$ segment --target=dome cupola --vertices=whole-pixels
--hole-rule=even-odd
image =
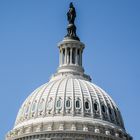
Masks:
[[[81,78],[86,80],[91,81],[91,80],[90,76],[85,74],[84,71],[84,69],[82,65],[82,57],[83,51],[85,47],[84,43],[80,42],[80,40],[76,33],[76,27],[74,22],[76,17],[76,12],[74,7],[72,3],[70,3],[70,7],[68,12],[67,13],[68,24],[67,29],[67,34],[62,41],[58,44],[59,52],[59,65],[56,75],[55,73],[53,79],[63,75],[67,76],[71,75],[80,77]]]

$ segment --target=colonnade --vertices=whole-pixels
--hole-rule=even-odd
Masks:
[[[68,64],[67,65],[69,64],[72,65],[73,64],[77,65],[82,66],[82,54],[83,50],[80,48],[60,48],[60,59],[59,57],[60,61],[59,59],[60,66]]]

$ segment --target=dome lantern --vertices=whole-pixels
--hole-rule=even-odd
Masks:
[[[76,17],[76,11],[72,3],[70,3],[69,10],[67,13],[68,24],[67,31],[68,32],[67,34],[62,41],[58,44],[59,52],[59,66],[57,72],[57,73],[52,76],[52,79],[55,79],[61,75],[74,75],[82,78],[86,80],[91,81],[91,80],[90,76],[85,74],[84,71],[84,69],[82,63],[82,59],[83,51],[85,47],[84,43],[80,42],[80,40],[78,36],[76,34],[76,27],[74,22]]]

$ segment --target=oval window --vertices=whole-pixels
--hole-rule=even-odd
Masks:
[[[66,108],[70,108],[71,106],[71,102],[68,98],[68,100],[66,100]]]
[[[115,116],[117,117],[117,113],[114,109]]]
[[[109,108],[109,113],[112,114],[111,108],[109,106],[108,110]]]
[[[105,106],[104,105],[100,106],[102,107],[102,110],[105,114],[106,109],[105,111]]]
[[[39,111],[42,111],[43,110],[44,100],[42,100],[39,105]]]
[[[58,99],[56,105],[56,106],[59,110],[61,107],[61,101],[62,100]]]
[[[34,102],[32,108],[32,112],[34,112],[36,107],[36,102]]]
[[[52,100],[50,99],[47,105],[47,109],[50,110],[52,109]]]
[[[88,101],[86,101],[85,104],[85,109],[88,110],[90,109],[90,106]]]
[[[98,106],[97,103],[94,103],[94,108],[96,112],[98,110]]]
[[[25,110],[25,114],[28,114],[29,108],[29,106],[27,106]]]
[[[80,109],[81,107],[81,103],[79,99],[75,101],[77,102],[75,103],[76,105],[76,109]]]

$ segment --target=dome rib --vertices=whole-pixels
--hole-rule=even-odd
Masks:
[[[25,105],[29,98],[30,99],[36,91],[37,89],[34,91],[33,92],[33,93],[29,95],[23,103],[20,108],[17,116],[16,119],[14,126],[15,127],[21,120],[21,116],[23,116],[24,115]],[[40,87],[39,86],[39,88],[40,88]]]
[[[100,118],[103,119],[103,117],[100,107],[101,109],[101,103],[97,93],[96,94],[96,90],[94,89],[96,89],[94,85],[92,84],[91,86],[94,92],[95,92],[96,98],[98,101],[99,106]],[[90,84],[89,83],[89,85],[90,85]]]
[[[116,104],[114,103],[112,103],[112,101],[106,93],[105,91],[103,91],[100,87],[100,91],[103,93],[105,93],[103,96],[105,96],[108,100],[110,104],[112,113],[113,113],[113,119],[114,117],[113,123],[115,120],[115,124],[117,124],[116,118],[114,110],[114,106],[116,106]],[[112,122],[112,121],[111,120],[111,122]]]
[[[37,106],[36,104],[36,109],[34,117],[36,118],[38,115],[38,110],[39,112],[38,108],[39,109],[38,107],[40,103],[40,101],[42,97],[42,95],[43,95],[45,91],[51,83],[47,83],[47,85],[42,88],[44,89],[41,89],[42,91],[39,96],[38,100],[35,100],[34,99],[34,103],[36,101]]]
[[[107,110],[106,114],[107,112],[107,117],[110,122],[110,115],[108,111],[108,107],[104,97],[102,92],[101,92],[100,88],[97,88],[98,94],[100,94],[100,96],[101,96],[103,100],[103,103],[106,107],[106,112]],[[102,112],[102,107],[101,110]]]
[[[37,105],[37,111],[36,115],[38,115],[39,109],[38,107],[41,101],[41,99],[45,99],[43,97],[43,95],[48,87],[53,83],[51,82],[49,83],[47,83],[46,87],[45,87],[40,95]]]
[[[58,81],[57,89],[56,87],[55,92],[56,90],[55,94],[56,92],[54,99],[54,100],[53,104],[54,102],[52,111],[53,113],[53,117],[55,115],[56,109],[55,108],[57,99],[59,92],[59,88],[61,85],[61,83],[65,80],[67,79],[64,78]],[[56,82],[54,86],[57,84]]]
[[[80,83],[80,80],[75,79],[75,80],[78,84],[79,89],[81,97],[81,103],[82,105],[81,106],[82,110],[81,108],[82,112],[81,111],[83,117],[85,115],[84,112],[84,97]]]
[[[30,96],[28,96],[22,105],[21,108],[23,108],[22,117],[25,118],[25,111],[27,108],[27,104],[29,104],[29,101],[33,98],[34,94],[37,94],[38,90],[39,90],[45,85],[47,84],[42,85],[42,86],[38,88],[34,91],[33,92]],[[29,111],[28,110],[28,112],[29,112]]]
[[[27,115],[27,120],[30,119],[32,110],[32,105],[33,107],[34,101],[35,99],[38,94],[38,92],[39,94],[42,89],[43,86],[44,88],[46,84],[42,86],[36,91],[35,95],[34,93],[30,100],[27,101],[27,105],[28,104],[27,106],[27,109],[29,107],[29,110],[26,115]],[[25,115],[25,111],[24,114],[24,119],[26,116]],[[28,107],[29,104],[31,105],[29,106]],[[47,82],[47,84],[48,84],[48,83]],[[26,104],[25,103],[25,105],[26,105]]]
[[[117,124],[123,127],[124,127],[122,122],[122,118],[119,113],[118,107],[114,106],[113,105],[114,111],[115,113],[116,111],[116,115],[115,116]],[[113,103],[114,103],[113,99],[112,102]],[[110,98],[109,96],[110,100],[112,99]]]
[[[44,111],[44,116],[46,116],[47,108],[47,106],[45,105],[47,105],[50,94],[51,90],[53,87],[55,83],[57,81],[57,82],[60,80],[57,80],[55,81],[52,81],[51,84],[52,84],[48,90],[48,93],[46,94],[48,94],[45,102]]]
[[[116,114],[115,116],[115,111],[116,107],[115,109],[114,105],[116,103],[112,102],[112,101],[110,97],[108,96],[110,95],[107,96],[110,102],[112,107],[113,113],[115,124],[119,124],[117,122]],[[106,94],[106,93],[105,92],[105,94]],[[116,113],[117,113],[117,112],[116,111]]]
[[[95,101],[96,99],[97,101],[97,96],[93,88],[89,83],[90,82],[85,81],[87,82],[85,82],[90,94],[91,94],[92,104],[93,105]],[[95,116],[94,107],[93,109],[92,107],[93,113],[93,119]]]
[[[75,114],[75,96],[74,83],[73,79],[71,77],[70,81],[71,79],[72,91],[72,116],[76,115]]]
[[[63,96],[63,100],[61,101],[63,101],[63,105],[62,109],[63,115],[66,113],[65,110],[65,102],[66,100],[65,101],[66,97],[67,92],[66,94],[67,90],[67,84],[69,79],[70,78],[66,79],[65,86],[65,88]]]
[[[89,97],[90,103],[91,108],[90,106],[91,113],[92,119],[93,117],[93,104],[92,100],[91,93],[89,93],[89,90],[86,84],[88,83],[86,82],[82,82],[84,81],[80,80],[83,84],[85,87]]]
[[[115,105],[111,102],[111,100],[107,94],[106,93],[106,92],[101,89],[102,93],[104,93],[106,98],[107,98],[110,104],[111,110],[113,114],[113,120],[114,118],[113,123],[115,120],[115,124],[117,124],[115,115],[113,106]]]

